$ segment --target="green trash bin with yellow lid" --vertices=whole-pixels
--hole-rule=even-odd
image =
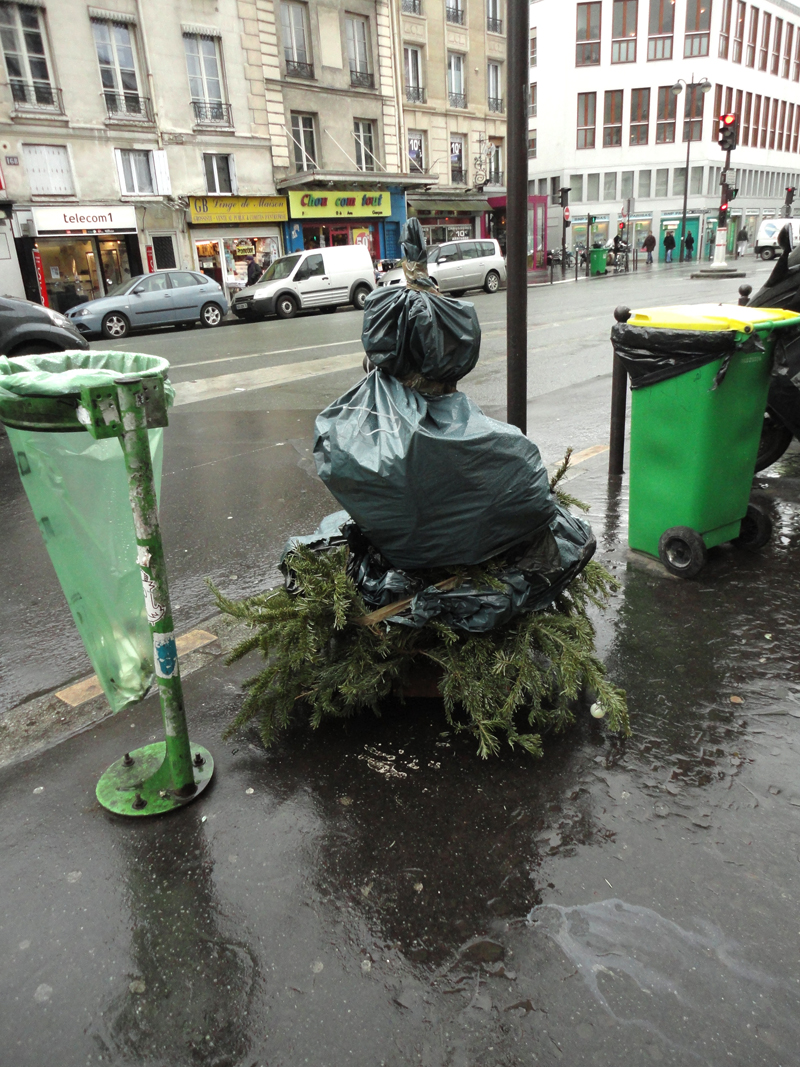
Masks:
[[[732,540],[747,548],[761,548],[772,536],[769,517],[749,500],[768,391],[776,331],[800,326],[800,316],[788,311],[719,304],[697,304],[642,309],[620,315],[612,331],[613,348],[628,372],[632,391],[629,474],[629,547],[659,558],[672,573],[691,578],[705,566],[708,549]]]

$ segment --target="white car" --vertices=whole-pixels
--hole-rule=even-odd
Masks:
[[[800,219],[792,219],[781,217],[763,220],[759,227],[755,244],[755,255],[764,260],[770,260],[780,255],[781,250],[778,244],[778,235],[781,229],[787,224],[791,226],[794,245],[800,244]]]
[[[489,293],[495,293],[507,279],[505,263],[497,241],[492,239],[460,240],[428,247],[428,273],[442,291],[458,296],[470,289],[482,288]],[[382,286],[405,285],[405,279],[401,266],[382,274],[378,284]]]

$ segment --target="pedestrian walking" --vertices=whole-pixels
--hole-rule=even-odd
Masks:
[[[665,251],[665,259],[667,263],[672,262],[672,254],[676,246],[676,242],[672,231],[668,231],[665,235],[663,243]]]
[[[250,286],[256,283],[260,277],[262,272],[261,268],[257,264],[254,256],[250,255],[247,258],[247,285]]]
[[[749,240],[747,230],[743,227],[739,232],[737,236],[738,248],[738,255],[742,256],[745,254]]]
[[[694,246],[694,237],[690,230],[686,235],[685,244],[685,257],[688,262],[692,259],[692,253]]]
[[[647,252],[646,264],[653,264],[653,253],[656,247],[656,239],[652,232],[649,232],[643,243],[643,250]]]

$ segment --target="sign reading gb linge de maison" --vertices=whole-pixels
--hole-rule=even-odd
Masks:
[[[282,196],[247,197],[234,196],[194,196],[189,198],[190,223],[195,224],[230,224],[287,221],[287,200]]]

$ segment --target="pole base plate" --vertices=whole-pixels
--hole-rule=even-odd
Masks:
[[[117,814],[128,816],[150,816],[164,813],[186,805],[197,798],[209,783],[213,775],[214,763],[211,754],[203,747],[191,743],[195,789],[188,795],[180,795],[175,791],[169,762],[166,756],[166,742],[157,742],[132,751],[114,763],[103,773],[96,787],[97,800],[104,808]]]

